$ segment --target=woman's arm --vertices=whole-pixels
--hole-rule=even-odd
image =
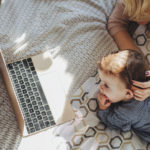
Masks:
[[[129,34],[126,30],[121,30],[123,31],[120,31],[113,36],[114,39],[117,45],[119,50],[131,49],[139,51],[141,50],[138,48]]]
[[[117,45],[119,50],[128,49],[139,50],[139,49],[136,45],[128,32],[129,26],[129,22],[130,22],[127,15],[123,14],[124,10],[124,6],[119,0],[116,4],[114,9],[110,17],[109,18],[107,26],[109,32],[114,39]]]

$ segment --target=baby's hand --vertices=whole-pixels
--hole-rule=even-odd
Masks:
[[[108,108],[111,104],[111,103],[106,96],[100,93],[98,93],[97,99],[99,104],[99,108],[102,110],[104,110]]]

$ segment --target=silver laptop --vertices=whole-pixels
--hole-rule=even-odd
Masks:
[[[25,136],[31,135],[54,126],[64,123],[70,120],[74,119],[75,116],[71,106],[65,94],[59,75],[53,66],[50,53],[46,52],[35,56],[7,64],[6,64],[2,53],[0,50],[0,66],[7,89],[18,121],[21,134]]]

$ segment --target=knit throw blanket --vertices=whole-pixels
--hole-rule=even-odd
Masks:
[[[77,89],[91,76],[96,69],[96,63],[99,58],[117,49],[115,44],[106,29],[107,20],[115,4],[116,0],[2,0],[0,8],[0,47],[6,59],[7,63],[19,59],[46,51],[50,51],[54,62],[59,71],[62,78],[64,78],[64,88],[67,94],[70,95]],[[1,93],[0,102],[0,150],[12,150],[17,149],[21,139],[16,120],[2,77],[0,75],[0,95]]]

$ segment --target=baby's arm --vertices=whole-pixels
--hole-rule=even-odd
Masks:
[[[117,45],[120,50],[126,49],[130,49],[139,50],[139,49],[136,45],[128,32],[129,22],[129,20],[127,16],[123,15],[124,7],[122,3],[121,2],[117,2],[115,7],[110,17],[109,18],[108,22],[107,27],[110,33],[114,39]]]
[[[118,109],[119,106],[114,106],[117,104],[111,104],[111,106],[105,110],[99,110],[98,113],[98,117],[100,118],[101,122],[102,122],[108,127],[112,129],[120,130],[125,131],[129,131],[131,128],[131,122],[129,118],[131,117],[127,117],[129,114],[127,110],[127,112],[123,114],[121,109]]]

